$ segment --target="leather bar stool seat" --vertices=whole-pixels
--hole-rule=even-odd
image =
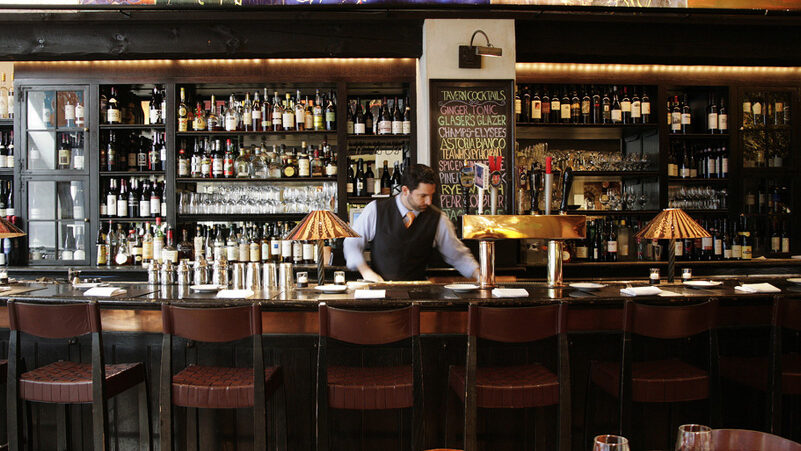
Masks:
[[[252,407],[254,403],[254,376],[252,368],[239,368],[208,366],[190,365],[173,376],[172,386],[173,404],[184,407],[211,408],[215,409]],[[274,393],[280,386],[281,382],[280,367],[267,367],[265,371],[265,392],[268,396]]]
[[[706,399],[709,397],[709,375],[706,371],[677,359],[637,362],[632,362],[632,401],[636,402],[659,403],[667,403],[682,402]],[[610,395],[617,397],[619,392],[620,366],[618,362],[601,362],[593,366],[591,376],[593,382]]]
[[[21,374],[19,378],[20,397],[28,401],[55,403],[92,403],[92,364],[67,361],[59,361]],[[106,395],[110,398],[143,382],[145,375],[144,365],[140,362],[133,363],[105,364],[105,381]]]
[[[767,390],[769,374],[769,358],[764,356],[756,357],[721,357],[721,374],[741,384],[763,391]],[[785,395],[801,395],[801,353],[789,353],[782,356],[782,390]]]
[[[541,364],[524,365],[497,367],[477,368],[476,387],[477,406],[481,408],[528,408],[554,405],[559,403],[559,380],[556,374]],[[450,373],[449,383],[451,388],[457,393],[465,393],[465,367],[453,367]]]
[[[375,410],[382,409],[396,409],[412,407],[414,402],[413,391],[413,372],[411,366],[375,367],[363,367],[329,366],[327,370],[328,379],[329,407],[340,409]]]

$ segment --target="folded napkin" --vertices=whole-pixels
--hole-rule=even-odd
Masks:
[[[632,296],[641,296],[658,295],[663,291],[659,288],[654,286],[642,286],[640,287],[635,287],[621,288],[620,293],[625,295]]]
[[[120,295],[125,294],[127,290],[123,288],[110,286],[103,286],[105,287],[96,286],[84,292],[84,295],[89,296],[107,297]]]
[[[385,298],[386,296],[386,289],[378,289],[374,290],[368,289],[358,289],[354,291],[354,297],[357,299],[364,299]]]
[[[753,284],[744,284],[740,286],[735,287],[735,290],[746,293],[776,293],[782,291],[769,283],[755,283]]]
[[[225,289],[219,291],[216,296],[217,298],[232,299],[243,299],[251,297],[255,294],[253,290],[245,289],[236,290],[232,289]]]
[[[674,291],[661,290],[659,294],[658,292],[658,296],[663,297],[670,297],[681,296],[681,294],[680,293],[672,292]]]
[[[505,297],[509,298],[520,297],[528,297],[529,293],[526,289],[520,288],[493,288],[492,293],[493,297]]]

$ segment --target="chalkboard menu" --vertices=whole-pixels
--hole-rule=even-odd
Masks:
[[[432,80],[430,84],[431,137],[432,164],[439,177],[439,205],[452,221],[465,213],[465,202],[469,204],[469,212],[475,214],[477,210],[478,194],[476,187],[464,189],[461,183],[466,178],[463,169],[467,164],[482,163],[490,166],[490,171],[496,171],[491,178],[500,183],[497,202],[497,214],[511,214],[513,178],[509,168],[514,167],[510,160],[514,144],[513,131],[513,80],[478,80],[470,81],[448,80]],[[484,196],[484,214],[490,214],[490,190],[486,189]]]

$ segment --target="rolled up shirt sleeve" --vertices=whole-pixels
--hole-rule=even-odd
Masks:
[[[442,256],[445,262],[452,266],[465,277],[472,278],[475,272],[479,267],[478,263],[469,250],[456,236],[454,224],[442,213],[440,219],[435,236],[435,246]]]
[[[345,238],[343,244],[343,251],[346,261],[347,268],[351,270],[357,270],[360,265],[365,262],[363,252],[368,243],[374,239],[376,227],[377,213],[376,201],[371,201],[363,210],[351,226],[351,228],[361,236],[353,238]]]

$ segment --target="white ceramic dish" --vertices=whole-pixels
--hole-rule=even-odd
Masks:
[[[724,282],[718,281],[692,280],[688,280],[683,282],[683,286],[684,285],[692,287],[713,287],[721,285]]]
[[[795,284],[801,284],[801,278],[788,278],[787,281],[788,282]]]
[[[203,284],[199,285],[193,285],[189,287],[192,291],[205,293],[212,292],[216,292],[224,288],[220,286],[212,284]]]
[[[480,288],[477,284],[450,284],[444,286],[444,288],[452,290],[456,292],[468,292],[476,290]]]
[[[586,290],[594,290],[606,287],[606,285],[597,283],[587,282],[578,282],[574,283],[569,283],[569,287],[577,289]]]
[[[315,285],[314,289],[321,292],[326,293],[340,293],[344,292],[348,289],[347,285],[342,285],[329,284],[316,286]]]

